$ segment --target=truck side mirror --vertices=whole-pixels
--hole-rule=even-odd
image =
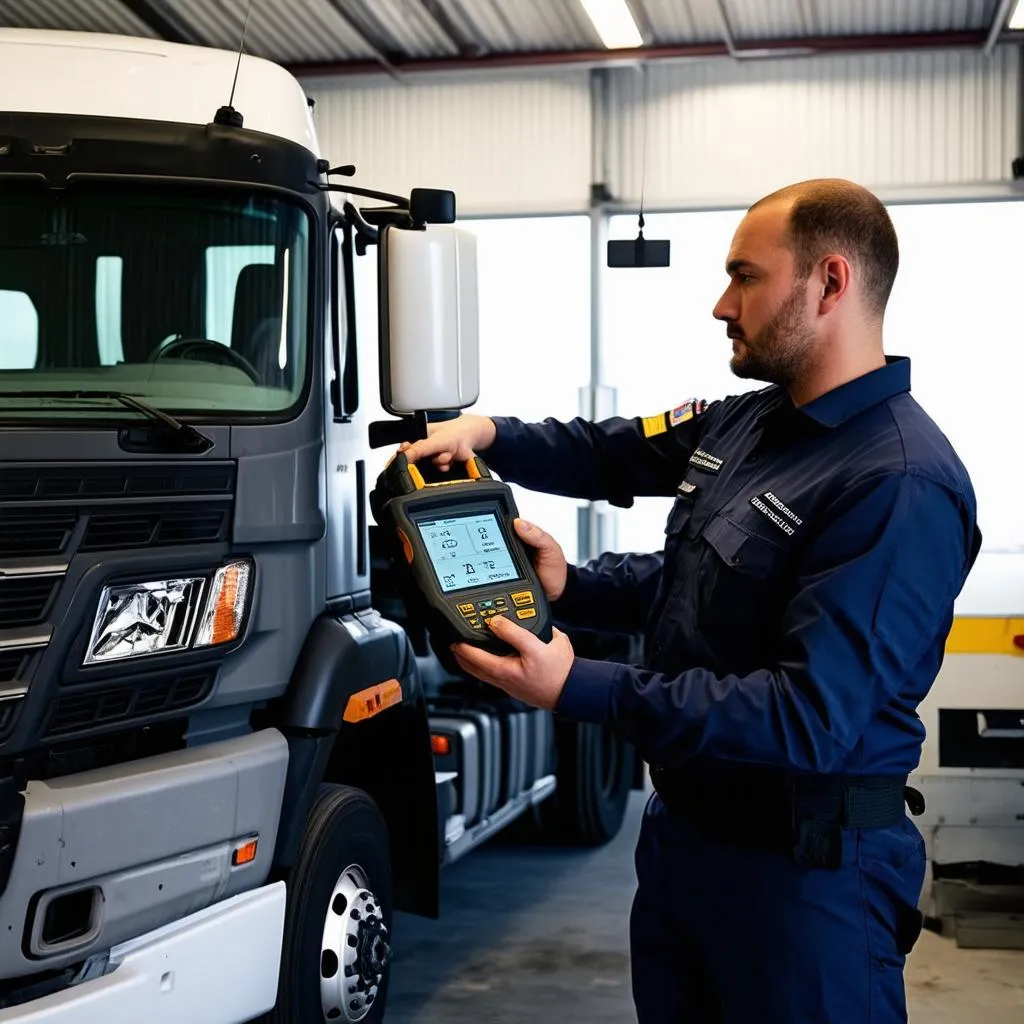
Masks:
[[[380,394],[383,407],[396,416],[410,416],[420,412],[461,409],[476,402],[479,390],[477,247],[475,234],[449,225],[428,224],[424,229],[416,230],[390,225],[381,228],[379,243]]]
[[[453,224],[456,220],[456,202],[455,193],[449,190],[422,188],[413,188],[410,193],[410,201],[409,210],[411,218],[415,224]]]

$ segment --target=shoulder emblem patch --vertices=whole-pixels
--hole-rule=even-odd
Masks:
[[[704,412],[706,405],[705,400],[691,399],[684,403],[659,415],[644,417],[642,421],[644,436],[649,438],[665,432],[669,429],[677,427],[685,423]]]

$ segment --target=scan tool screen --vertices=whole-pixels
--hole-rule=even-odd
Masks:
[[[493,512],[485,512],[446,516],[427,520],[418,520],[417,525],[442,591],[448,593],[490,584],[522,579]]]

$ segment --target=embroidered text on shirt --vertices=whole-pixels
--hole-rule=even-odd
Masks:
[[[723,464],[723,460],[701,449],[697,449],[689,459],[689,463],[715,473],[719,472]]]
[[[766,492],[762,497],[780,511],[794,523],[797,525],[802,525],[802,519],[799,517],[771,492]]]
[[[750,499],[750,503],[757,509],[765,515],[777,526],[789,536],[793,536],[795,531],[792,525],[776,512],[759,496],[755,496]]]

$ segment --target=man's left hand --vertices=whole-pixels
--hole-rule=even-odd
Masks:
[[[545,643],[532,633],[502,616],[494,616],[488,623],[494,634],[514,648],[515,653],[503,656],[490,653],[467,643],[454,644],[452,650],[463,671],[506,692],[510,695],[535,707],[551,711],[556,707],[574,660],[574,652],[567,636],[555,627],[550,643]]]

